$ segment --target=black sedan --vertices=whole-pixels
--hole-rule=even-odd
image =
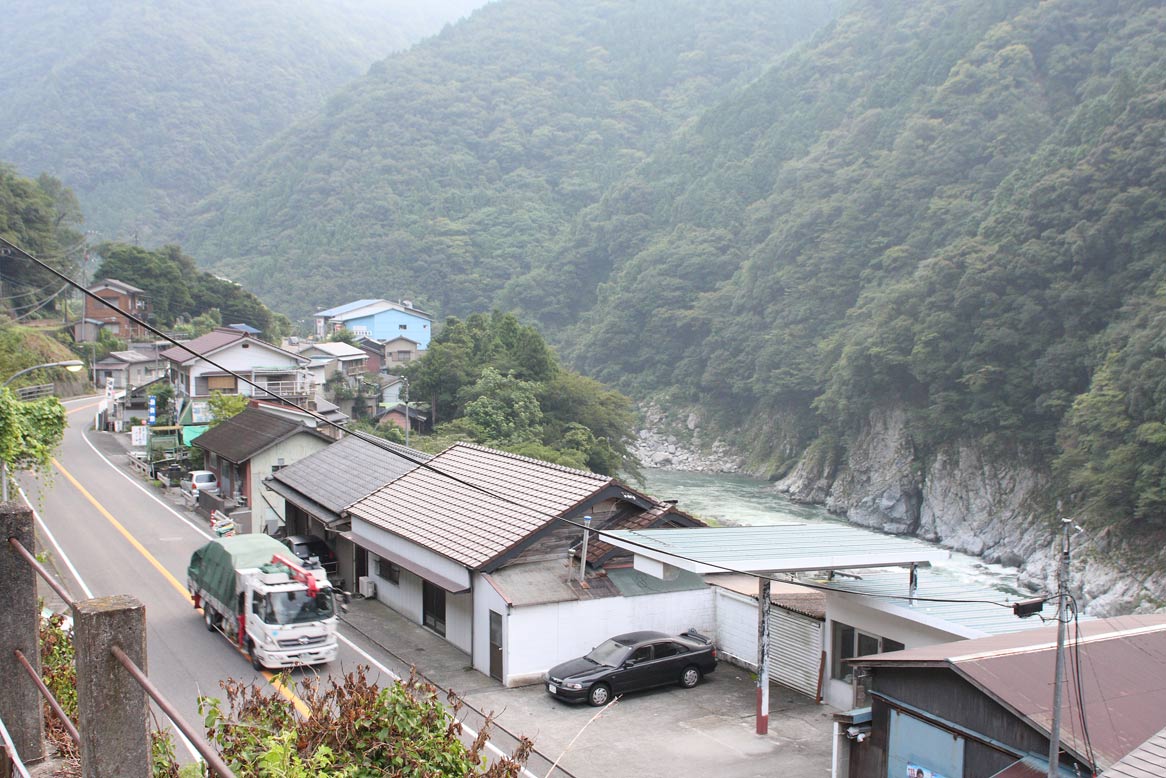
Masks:
[[[617,694],[676,683],[686,688],[696,686],[704,675],[714,671],[717,663],[716,649],[711,639],[693,630],[689,630],[678,636],[652,631],[638,631],[610,638],[583,657],[565,662],[554,667],[547,673],[547,692],[570,703],[586,701],[595,706],[605,705]]]

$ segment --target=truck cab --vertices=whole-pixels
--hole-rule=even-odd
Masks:
[[[336,636],[338,603],[336,593],[328,584],[323,569],[307,571],[320,574],[319,585],[314,590],[284,573],[267,573],[260,571],[243,589],[244,602],[241,611],[246,614],[245,629],[248,649],[253,663],[265,668],[283,668],[306,664],[326,663],[335,659],[338,652]]]

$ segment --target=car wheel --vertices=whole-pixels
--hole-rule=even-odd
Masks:
[[[684,669],[680,679],[680,684],[685,688],[691,688],[696,686],[700,681],[702,676],[700,670],[695,666],[689,666]]]
[[[204,605],[203,610],[205,624],[208,631],[215,631],[217,624],[217,619],[213,611],[209,607]]]
[[[600,683],[593,686],[590,691],[588,697],[588,701],[592,706],[599,707],[607,704],[611,698],[611,689],[605,684]]]
[[[248,653],[251,664],[254,669],[261,672],[265,669],[255,651],[253,642],[249,641],[248,644]]]

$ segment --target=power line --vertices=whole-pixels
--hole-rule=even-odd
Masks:
[[[375,436],[352,430],[316,412],[275,393],[240,374],[189,348],[174,338],[132,314],[121,310],[114,303],[99,296],[4,238],[0,237],[0,246],[5,246],[58,277],[85,295],[134,322],[153,334],[252,387],[273,395],[282,402],[344,433],[354,435],[419,467],[494,499],[544,517],[549,521],[558,521],[580,529],[586,529],[601,537],[610,536],[610,531],[591,529],[572,519],[548,513],[517,501],[432,466],[429,462],[412,457],[393,447],[389,442]],[[866,592],[776,577],[762,573],[743,570],[669,552],[674,558],[715,568],[725,572],[762,578],[778,582],[790,582],[809,588],[858,596],[926,602],[962,604],[988,604],[1007,609],[1012,607],[1010,603],[979,599],[934,598]],[[646,544],[621,538],[625,543],[648,550],[655,550]]]

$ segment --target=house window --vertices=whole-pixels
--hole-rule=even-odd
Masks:
[[[405,351],[399,351],[395,352],[395,361],[405,362],[411,360],[412,352],[407,350]]]
[[[395,585],[399,585],[401,568],[397,565],[384,559],[378,559],[377,564],[377,575],[382,579]]]
[[[446,633],[446,594],[445,590],[427,581],[423,581],[422,600],[422,617],[423,625],[431,629],[438,634],[444,637]]]
[[[858,657],[904,649],[904,644],[898,641],[862,632],[849,625],[835,621],[832,625],[832,643],[833,647],[831,677],[850,683],[853,679],[853,667],[844,661]]]
[[[398,327],[400,331],[406,331],[407,329],[408,324],[399,324]]]

